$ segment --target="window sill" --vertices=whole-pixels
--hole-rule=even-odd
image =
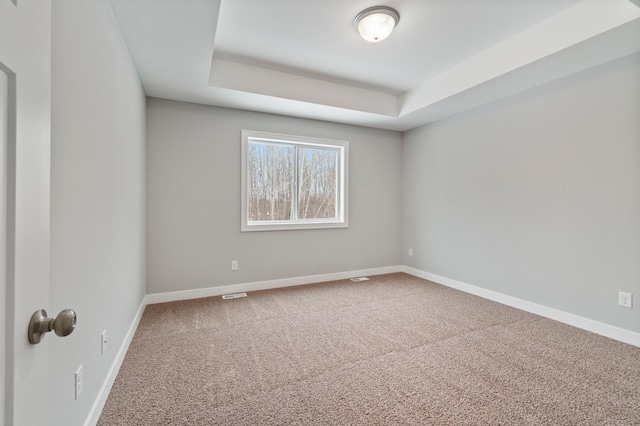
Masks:
[[[329,222],[308,222],[286,223],[256,223],[242,224],[241,228],[241,232],[250,232],[273,231],[306,230],[321,229],[331,229],[348,228],[348,222],[344,221],[340,222],[333,221]]]

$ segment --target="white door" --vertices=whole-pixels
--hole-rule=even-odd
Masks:
[[[38,309],[47,308],[49,299],[49,205],[51,72],[51,8],[49,0],[0,0],[0,106],[0,141],[5,158],[0,159],[0,212],[5,212],[4,217],[0,217],[0,255],[2,255],[0,283],[0,328],[0,347],[5,365],[0,379],[0,393],[2,397],[0,425],[10,426],[33,425],[48,425],[48,352],[47,337],[39,345],[30,345],[27,338],[27,328],[32,313]]]

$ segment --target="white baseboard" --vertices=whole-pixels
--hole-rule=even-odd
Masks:
[[[402,266],[401,271],[414,276],[421,278],[452,288],[503,304],[510,306],[573,326],[607,337],[635,346],[640,347],[640,333],[635,332],[593,320],[545,306],[462,282],[427,272],[405,266]]]
[[[182,300],[216,296],[233,293],[254,291],[309,284],[330,281],[348,279],[361,276],[369,276],[401,272],[403,267],[398,265],[396,266],[384,267],[361,270],[325,274],[274,280],[246,283],[191,290],[161,293],[148,294],[146,298],[148,304],[154,304]]]
[[[147,296],[144,297],[131,325],[126,334],[123,342],[105,379],[94,403],[83,426],[93,426],[97,425],[100,416],[124,359],[130,344],[134,336],[143,313],[144,309],[147,304]]]

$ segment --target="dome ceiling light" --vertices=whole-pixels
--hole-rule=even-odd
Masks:
[[[353,23],[354,27],[365,41],[372,42],[379,42],[387,38],[391,33],[399,21],[400,17],[399,13],[395,9],[385,6],[374,6],[361,11],[355,18]]]

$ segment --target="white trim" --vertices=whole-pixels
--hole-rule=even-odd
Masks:
[[[570,325],[607,337],[638,347],[640,347],[640,333],[635,332],[593,320],[535,303],[469,284],[406,266],[402,266],[401,271],[414,276],[487,299],[532,313]]]
[[[98,421],[123,361],[136,331],[145,308],[147,304],[147,296],[145,296],[142,301],[138,310],[119,350],[97,396],[86,420],[83,426],[93,426],[97,425]]]
[[[360,270],[290,278],[222,286],[212,287],[200,289],[171,292],[150,294],[147,295],[146,300],[147,304],[153,304],[207,297],[218,296],[231,293],[247,292],[285,287],[310,284],[330,281],[348,279],[356,277],[377,275],[401,272],[403,267],[399,265],[396,266],[384,267]]]

